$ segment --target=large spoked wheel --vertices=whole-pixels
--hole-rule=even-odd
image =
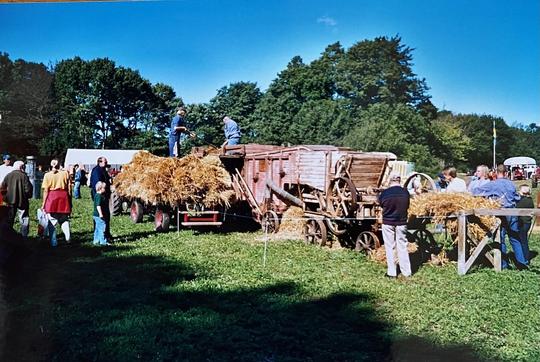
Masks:
[[[263,231],[264,231],[270,234],[277,233],[277,232],[279,228],[279,218],[276,212],[275,212],[271,210],[270,211],[266,211],[262,218],[261,226],[262,226]]]
[[[422,250],[428,253],[436,253],[438,246],[436,242],[432,233],[427,230],[423,229],[418,229],[413,232],[413,239],[418,245]]]
[[[353,183],[349,178],[343,177],[332,179],[328,188],[326,202],[328,210],[333,217],[338,218],[345,218],[353,215],[358,206],[357,199],[358,195],[355,187]]]
[[[309,245],[315,245],[322,246],[326,245],[327,239],[327,229],[325,224],[322,220],[314,219],[308,219],[304,225],[303,231],[304,239],[305,243]]]
[[[130,211],[130,217],[133,223],[138,223],[142,222],[144,211],[144,210],[143,206],[141,202],[137,200],[133,200],[131,204]]]
[[[170,213],[169,213],[164,210],[160,208],[157,208],[154,215],[154,220],[155,230],[159,232],[166,232],[169,230],[170,222]]]
[[[437,191],[435,184],[433,180],[429,175],[422,173],[414,173],[408,176],[403,186],[408,190],[411,195],[417,195],[425,193],[433,192]]]
[[[363,253],[367,253],[380,247],[380,241],[377,235],[370,231],[364,231],[359,234],[356,239],[355,247],[355,251],[361,252]]]

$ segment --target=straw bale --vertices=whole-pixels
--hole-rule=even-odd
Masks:
[[[184,203],[201,203],[208,207],[213,207],[219,205],[229,205],[230,201],[234,194],[229,173],[221,165],[220,158],[212,154],[200,159],[194,155],[189,155],[182,158],[161,157],[155,156],[146,151],[141,151],[134,155],[133,160],[123,167],[122,171],[115,179],[115,189],[122,196],[132,198],[138,198],[147,203],[154,204],[163,204],[174,206]]]
[[[478,208],[484,208],[493,209],[500,208],[500,203],[497,201],[474,196],[464,193],[426,193],[417,196],[411,200],[411,204],[409,210],[409,217],[418,216],[431,216],[434,223],[444,224],[450,233],[455,236],[457,236],[458,224],[456,219],[446,219],[450,215],[460,211]],[[476,240],[482,240],[488,232],[493,229],[496,223],[496,218],[493,216],[481,216],[481,217],[470,219],[468,223],[468,233],[473,236]]]

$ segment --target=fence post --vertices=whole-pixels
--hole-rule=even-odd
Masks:
[[[462,275],[466,274],[466,249],[467,227],[467,216],[462,212],[458,214],[458,275]]]

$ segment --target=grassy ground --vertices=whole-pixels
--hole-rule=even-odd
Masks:
[[[8,276],[6,297],[9,307],[3,360],[99,360],[103,361],[162,360],[246,360],[250,361],[317,360],[359,361],[364,360],[518,360],[539,361],[540,355],[540,258],[533,259],[531,271],[506,271],[498,273],[480,266],[464,277],[457,276],[455,264],[441,267],[423,266],[409,281],[389,280],[383,277],[386,268],[348,250],[333,251],[304,245],[297,241],[271,241],[266,266],[262,266],[263,244],[260,233],[197,233],[189,231],[155,234],[150,223],[134,225],[124,216],[113,219],[112,230],[119,240],[111,247],[95,247],[88,244],[91,237],[90,199],[76,200],[72,226],[74,243],[51,250],[44,241],[31,240],[29,252],[17,269]],[[540,250],[539,237],[533,237],[532,250]]]

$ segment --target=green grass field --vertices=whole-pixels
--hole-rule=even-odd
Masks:
[[[385,267],[349,250],[332,250],[303,245],[300,241],[270,241],[266,268],[262,265],[263,243],[261,233],[221,233],[185,231],[155,234],[150,223],[133,225],[127,216],[113,218],[112,231],[118,238],[112,247],[96,247],[89,245],[92,227],[90,199],[76,200],[72,223],[73,243],[53,250],[43,241],[29,240],[30,250],[16,270],[8,275],[5,296],[9,306],[3,360],[106,361],[238,360],[255,361],[328,361],[396,360],[403,361],[471,360],[540,361],[540,257],[535,258],[529,271],[505,271],[500,273],[478,266],[465,276],[458,277],[455,263],[441,267],[423,266],[409,281],[389,280],[384,277]],[[539,238],[535,236],[531,243],[532,250],[540,250]]]

